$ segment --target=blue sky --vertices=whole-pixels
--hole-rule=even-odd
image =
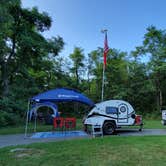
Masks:
[[[144,35],[148,26],[153,25],[160,29],[166,29],[166,0],[22,0],[23,7],[30,8],[36,5],[40,11],[45,11],[51,16],[53,21],[50,31],[44,33],[45,37],[58,36],[56,35],[62,36],[66,44],[64,49],[61,53],[62,56],[67,56],[72,52],[74,47],[76,46],[83,47],[85,55],[98,47],[103,47],[104,36],[101,32],[101,29],[105,28],[108,29],[108,37],[109,47],[118,49],[129,52],[137,46],[141,45]]]

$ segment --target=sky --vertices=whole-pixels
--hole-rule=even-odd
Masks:
[[[52,26],[49,31],[45,32],[44,35],[48,38],[59,35],[59,36],[63,37],[65,43],[64,50],[59,54],[63,56],[67,56],[72,53],[75,46],[83,48],[86,55],[98,47],[103,47],[104,39],[104,34],[100,33],[102,29],[108,29],[108,43],[110,48],[115,48],[120,50],[129,52],[133,50],[137,46],[141,45],[143,40],[144,35],[148,26],[153,25],[160,29],[166,29],[166,0],[22,0],[22,5],[26,8],[30,8],[36,6],[40,12],[46,11],[52,19]]]

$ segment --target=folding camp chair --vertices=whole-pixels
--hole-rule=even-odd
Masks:
[[[65,118],[65,129],[75,129],[76,127],[76,118]]]
[[[54,117],[53,120],[53,129],[59,129],[63,130],[64,126],[64,118],[60,117]]]

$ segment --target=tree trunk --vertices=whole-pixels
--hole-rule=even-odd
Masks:
[[[78,89],[79,86],[79,78],[78,69],[76,69],[75,73],[76,71],[76,85]]]
[[[159,93],[159,98],[160,110],[162,109],[162,92],[160,88]]]
[[[5,62],[1,65],[1,70],[2,74],[1,78],[2,76],[2,87],[3,93],[2,91],[3,96],[8,96],[9,92],[9,80],[8,76],[7,63]]]
[[[162,91],[160,85],[161,81],[160,80],[160,73],[157,73],[156,86],[157,93],[156,94],[157,110],[157,111],[161,111],[162,105]]]
[[[162,93],[160,89],[157,91],[156,97],[157,111],[161,111],[162,105]]]
[[[88,85],[88,95],[90,95],[90,76],[89,75],[90,75],[88,71],[88,80],[87,79]]]
[[[160,109],[160,107],[159,98],[158,91],[157,90],[156,97],[156,103],[157,111],[161,110]]]
[[[8,65],[9,67],[11,60],[12,62],[12,57],[14,56],[15,52],[16,42],[15,38],[15,34],[13,34],[13,36],[11,40],[12,40],[12,44],[11,51],[9,55],[8,59],[2,61],[1,64],[1,70],[2,76],[1,74],[2,80],[2,92],[3,90],[2,95],[4,96],[8,96],[9,92],[9,78]]]
[[[156,101],[157,107],[157,111],[161,111],[162,105],[162,92],[160,86],[160,82],[158,79],[156,82]]]

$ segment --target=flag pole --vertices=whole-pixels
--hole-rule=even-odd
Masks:
[[[104,99],[104,91],[105,77],[105,64],[103,62],[103,69],[102,82],[102,88],[101,101],[105,100]]]
[[[103,58],[104,59],[103,62],[103,68],[102,83],[102,88],[101,101],[105,100],[104,99],[104,92],[105,78],[105,74],[106,60],[106,55],[108,51],[109,47],[108,49],[107,36],[107,29],[102,30],[100,31],[105,34],[104,48],[103,55],[104,55]]]

